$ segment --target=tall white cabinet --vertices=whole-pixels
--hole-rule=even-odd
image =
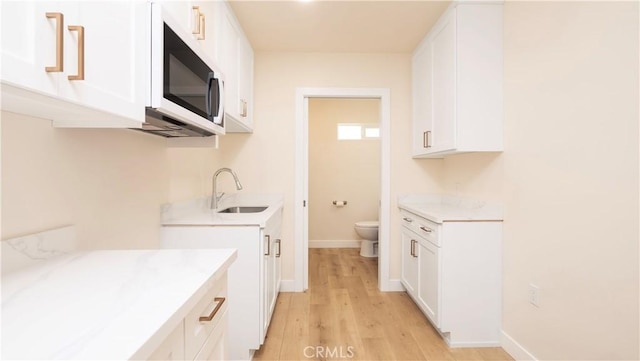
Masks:
[[[503,70],[502,29],[502,3],[464,3],[452,4],[414,51],[412,61],[413,126],[413,156],[417,158],[426,157],[442,157],[450,154],[481,151],[503,151],[503,93],[502,88]]]

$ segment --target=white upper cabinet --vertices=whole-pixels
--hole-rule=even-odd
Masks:
[[[170,14],[185,33],[192,34],[193,38],[197,40],[207,56],[216,61],[216,23],[219,9],[217,1],[206,0],[198,1],[176,0],[153,0],[154,3],[160,4],[165,11]]]
[[[220,2],[220,31],[217,38],[218,59],[225,78],[225,98],[226,132],[252,132],[253,128],[252,113],[253,103],[253,50],[228,3]]]
[[[148,29],[148,4],[143,1],[114,2],[110,1],[82,1],[52,2],[27,1],[23,2],[2,2],[2,83],[3,109],[52,120],[55,126],[84,127],[139,127],[144,120],[146,65],[144,56]]]
[[[474,3],[453,3],[415,50],[412,64],[414,133],[413,138],[413,157],[442,157],[448,154],[482,151],[503,151],[503,93],[502,4]]]

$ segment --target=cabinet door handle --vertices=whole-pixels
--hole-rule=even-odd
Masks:
[[[431,146],[430,141],[430,137],[431,131],[425,131],[424,134],[424,147],[426,148],[430,148]]]
[[[413,220],[407,217],[403,217],[403,220],[409,223],[411,223]]]
[[[204,40],[205,38],[205,18],[204,14],[200,14],[198,20],[200,31],[197,38],[199,40]]]
[[[270,255],[271,242],[270,241],[270,235],[266,235],[265,238],[266,236],[267,242],[266,253],[263,255],[267,256]]]
[[[416,240],[412,239],[411,240],[410,255],[413,256],[414,256],[415,246],[414,247],[415,241]]]
[[[423,226],[421,226],[420,229],[428,233],[431,233],[432,231],[432,229],[427,228]]]
[[[246,100],[242,99],[241,100],[241,114],[239,114],[243,117],[247,117],[248,109],[248,104]]]
[[[193,20],[194,26],[192,30],[192,34],[196,35],[194,34],[200,35],[201,31],[201,23],[200,19],[201,15],[200,11],[199,6],[192,6],[192,11],[196,12],[192,15],[194,15]]]
[[[275,256],[279,258],[281,254],[281,239],[276,239],[275,243],[276,242],[278,246],[277,252]]]
[[[215,316],[224,303],[225,299],[224,297],[218,297],[214,298],[214,301],[218,302],[214,309],[212,311],[208,316],[200,316],[199,318],[199,322],[208,322],[212,321]]]
[[[427,131],[423,132],[423,148],[428,148],[427,141]]]
[[[67,27],[69,31],[78,31],[78,67],[76,75],[69,75],[68,78],[70,80],[84,80],[84,72],[85,68],[84,61],[84,52],[85,48],[84,43],[84,26],[71,25]]]
[[[63,59],[64,37],[64,16],[62,13],[54,12],[47,12],[45,16],[49,19],[56,19],[56,62],[55,66],[49,66],[45,67],[46,72],[63,72]]]

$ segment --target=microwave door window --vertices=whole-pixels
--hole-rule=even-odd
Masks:
[[[210,69],[165,23],[164,33],[165,37],[164,62],[164,97],[169,100],[193,112],[206,119],[210,119],[207,112],[208,86],[207,82]]]

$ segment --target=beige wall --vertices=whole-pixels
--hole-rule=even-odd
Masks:
[[[505,150],[502,155],[461,155],[444,160],[444,186],[448,192],[503,201],[506,211],[504,226],[504,257],[503,330],[539,359],[639,359],[639,341],[638,195],[638,100],[639,94],[638,3],[551,3],[506,2],[505,9]],[[540,286],[540,308],[528,303],[528,283]]]
[[[295,135],[295,95],[297,87],[356,87],[389,88],[391,92],[391,216],[393,221],[398,215],[396,198],[399,193],[420,192],[439,192],[442,160],[411,160],[411,105],[410,54],[339,54],[256,52],[255,65],[255,126],[253,135],[227,135],[221,139],[221,147],[224,151],[226,164],[238,170],[246,192],[275,192],[284,194],[285,198],[283,221],[283,280],[294,280],[294,246],[293,231]],[[392,279],[400,277],[399,235],[400,231],[397,222],[391,222],[390,269]]]
[[[193,198],[210,193],[208,180],[215,169],[219,152],[212,149],[167,149],[163,138],[123,129],[53,129],[49,121],[6,112],[2,112],[1,128],[2,140],[2,240],[67,225],[76,225],[80,247],[87,249],[154,248],[159,246],[160,205],[166,202]]]
[[[359,240],[354,228],[355,221],[378,220],[378,212],[380,196],[380,138],[355,140],[337,140],[337,127],[339,123],[359,123],[379,126],[380,116],[380,99],[334,99],[314,98],[309,100],[309,240]],[[347,205],[341,208],[332,204],[334,200],[347,201]]]

